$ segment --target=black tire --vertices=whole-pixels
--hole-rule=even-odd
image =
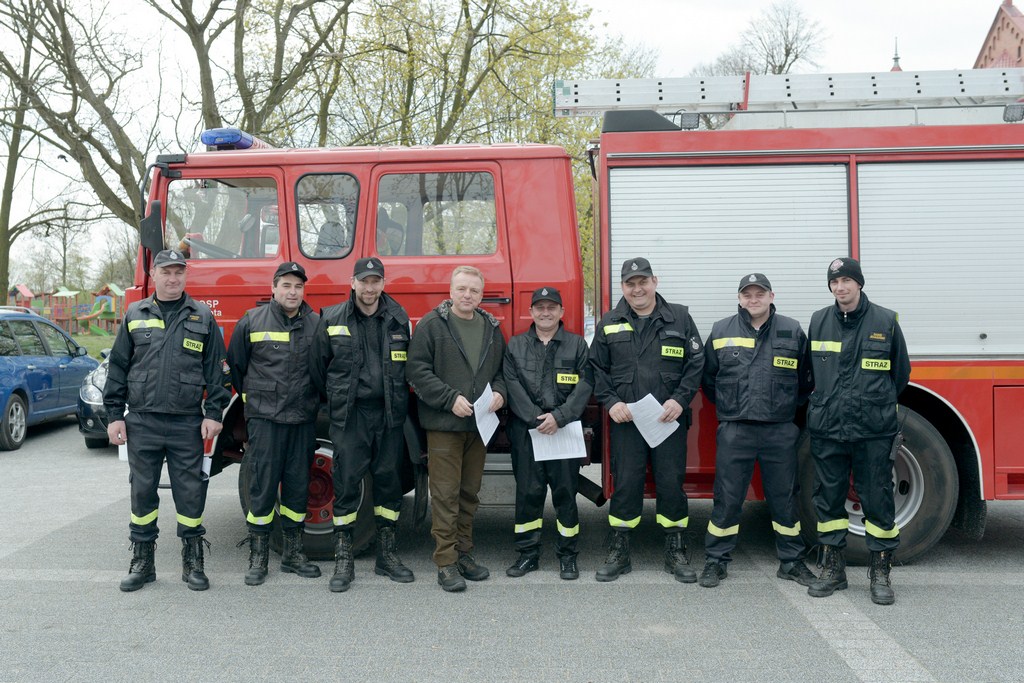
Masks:
[[[107,448],[110,444],[109,439],[105,437],[85,437],[84,439],[86,447],[89,449],[102,449]]]
[[[325,514],[333,501],[333,489],[327,476],[331,470],[334,449],[329,441],[319,439],[316,453],[310,477],[310,497],[317,501],[318,521],[306,521],[303,538],[304,550],[309,559],[317,561],[330,561],[334,559],[333,531],[333,517]],[[373,543],[375,536],[372,496],[372,479],[368,473],[361,484],[361,498],[354,535],[354,550],[357,555],[367,550]],[[250,498],[249,489],[251,472],[250,457],[247,452],[241,461],[238,481],[240,502],[244,515],[248,514]],[[279,515],[275,515],[270,532],[270,547],[280,555],[283,548],[283,538]]]
[[[12,394],[4,410],[4,414],[0,423],[0,450],[18,450],[24,442],[27,432],[27,411],[25,401],[18,394]]]
[[[904,443],[899,452],[894,466],[896,522],[900,530],[900,545],[895,554],[901,562],[909,562],[923,554],[942,538],[949,526],[956,508],[959,491],[959,479],[953,454],[935,427],[919,414],[901,404],[900,419],[904,419]],[[810,450],[810,438],[805,432],[798,449],[799,464],[799,496],[802,534],[809,544],[816,543],[816,518],[813,503],[814,481],[814,465]],[[850,528],[847,540],[847,559],[850,564],[865,565],[869,556],[864,537],[863,517],[860,513],[859,501],[853,495],[847,502],[850,519]]]

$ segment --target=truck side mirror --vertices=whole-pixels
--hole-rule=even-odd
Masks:
[[[161,222],[162,208],[161,200],[153,200],[150,205],[150,213],[140,221],[140,241],[143,247],[148,250],[154,255],[163,249],[163,231]]]

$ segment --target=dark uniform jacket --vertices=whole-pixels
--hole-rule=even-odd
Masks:
[[[324,309],[313,341],[309,364],[312,381],[317,390],[327,397],[332,423],[342,430],[355,405],[359,380],[368,363],[380,363],[383,382],[383,395],[387,427],[394,427],[403,424],[408,413],[409,390],[406,379],[406,370],[410,336],[409,318],[404,308],[386,293],[381,294],[378,310],[382,316],[380,347],[382,354],[378,360],[364,357],[364,345],[358,335],[363,328],[358,323],[356,305],[353,300],[354,292],[347,301]]]
[[[560,322],[554,337],[546,345],[538,338],[534,324],[527,332],[515,336],[509,341],[504,360],[503,373],[508,393],[509,404],[514,416],[533,428],[537,426],[537,416],[551,412],[560,428],[581,418],[593,389],[593,377],[586,340],[580,336],[566,331]]]
[[[462,395],[471,403],[479,398],[488,383],[494,392],[507,398],[506,386],[502,373],[502,363],[506,345],[497,319],[485,310],[476,309],[485,319],[485,335],[480,353],[480,361],[476,368],[471,368],[457,330],[449,323],[452,301],[448,298],[423,317],[417,326],[411,343],[408,369],[409,381],[418,397],[418,418],[423,428],[432,431],[469,432],[477,430],[474,416],[463,418],[454,415],[451,410],[458,396]]]
[[[214,317],[207,306],[183,293],[184,301],[167,322],[153,296],[129,305],[109,356],[109,368],[104,394],[104,405],[110,422],[123,420],[126,401],[131,411],[201,416],[220,422],[231,395],[230,378],[223,339]]]
[[[736,315],[716,322],[705,344],[706,358],[702,381],[702,387],[706,397],[715,404],[718,421],[790,422],[794,420],[798,406],[805,401],[813,386],[807,339],[799,323],[794,319],[777,314],[773,303],[769,315],[758,331],[753,328],[749,312],[741,307]]]
[[[851,441],[892,436],[897,433],[897,398],[909,382],[911,366],[904,338],[895,312],[871,303],[862,291],[857,310],[844,314],[836,304],[817,311],[812,316],[809,333],[815,389],[810,397],[807,417],[809,430],[816,436],[839,441]]]
[[[260,418],[283,424],[301,424],[314,421],[319,405],[319,397],[310,380],[308,359],[319,316],[304,301],[293,319],[288,317],[278,302],[272,299],[270,303],[248,310],[236,326],[228,350],[228,358],[235,390],[243,397],[245,418]]]
[[[685,426],[691,423],[689,404],[699,387],[704,364],[704,348],[694,322],[686,306],[668,303],[657,293],[655,308],[640,333],[638,318],[624,298],[610,311],[603,316],[597,326],[591,349],[591,360],[595,373],[595,396],[608,409],[620,401],[632,403],[651,393],[661,404],[672,398],[684,408],[679,420]]]

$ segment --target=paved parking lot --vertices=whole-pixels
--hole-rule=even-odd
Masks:
[[[477,518],[477,559],[491,568],[492,578],[456,595],[444,594],[436,584],[428,529],[400,528],[401,555],[418,576],[414,584],[399,585],[373,574],[373,557],[357,558],[356,581],[346,594],[331,594],[326,587],[332,565],[321,563],[325,576],[313,581],[279,573],[272,555],[270,578],[261,588],[243,585],[248,550],[234,545],[246,535],[237,497],[236,468],[212,479],[205,519],[213,547],[206,566],[213,587],[205,593],[190,592],[180,580],[180,543],[174,538],[169,491],[164,493],[164,533],[157,552],[157,581],[134,594],[120,593],[118,583],[128,567],[127,521],[129,512],[126,463],[117,461],[116,450],[87,451],[71,420],[31,430],[23,449],[0,454],[0,681],[327,680],[386,681],[1020,681],[1024,670],[1024,502],[992,503],[985,539],[976,543],[951,533],[923,559],[893,572],[898,604],[883,608],[870,603],[865,568],[850,569],[850,589],[827,599],[811,599],[802,587],[776,579],[769,518],[764,504],[749,504],[743,518],[740,546],[726,581],[716,590],[678,583],[662,571],[659,538],[650,503],[634,542],[634,571],[611,584],[597,584],[592,574],[602,559],[606,512],[581,499],[581,580],[561,582],[550,546],[539,571],[517,580],[505,577],[504,568],[512,560],[510,508],[483,508]],[[703,529],[711,509],[709,501],[693,503],[690,529]],[[702,536],[694,532],[694,562],[702,565]],[[544,526],[551,534],[555,523],[549,507]]]

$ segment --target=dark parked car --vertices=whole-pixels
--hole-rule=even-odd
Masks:
[[[86,348],[80,346],[58,326],[27,308],[2,306],[0,310],[0,403],[3,407],[3,416],[0,422],[0,449],[13,450],[22,446],[29,426],[75,413],[79,389],[85,376],[99,365],[97,360],[88,357]]]
[[[81,384],[78,399],[77,415],[79,423],[79,430],[84,435],[85,445],[89,448],[95,449],[108,447],[109,443],[107,432],[107,417],[103,403],[103,390],[106,380],[109,361],[104,358],[100,365],[89,373]]]

